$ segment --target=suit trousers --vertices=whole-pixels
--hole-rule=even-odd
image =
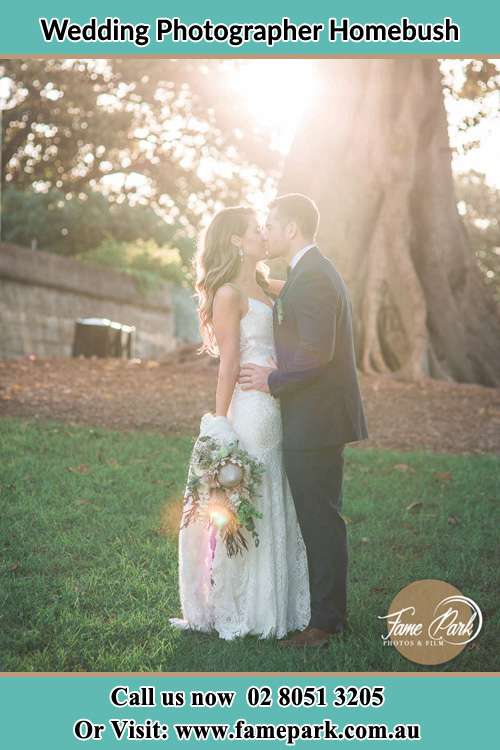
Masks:
[[[343,459],[344,444],[311,450],[283,450],[284,464],[307,553],[311,603],[311,617],[309,626],[333,632],[346,622],[348,551],[346,525],[340,513],[343,501],[342,489],[344,458]]]

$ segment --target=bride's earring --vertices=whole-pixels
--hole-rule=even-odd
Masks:
[[[244,260],[245,255],[244,251],[242,247],[239,248],[239,253],[240,261],[243,262]]]

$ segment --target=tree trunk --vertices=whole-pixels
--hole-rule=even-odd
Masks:
[[[451,157],[439,67],[437,60],[419,59],[334,60],[317,63],[321,90],[306,112],[285,165],[279,192],[304,192],[316,200],[321,213],[319,246],[336,264],[351,290],[355,317],[359,368],[368,373],[393,373],[406,380],[427,376],[493,385],[500,383],[500,313],[480,274],[456,205],[451,167]]]

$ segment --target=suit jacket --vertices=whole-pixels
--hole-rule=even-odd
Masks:
[[[347,287],[331,261],[325,258],[315,246],[308,250],[295,266],[274,305],[273,319],[275,346],[278,369],[269,374],[268,383],[271,394],[280,400],[283,428],[283,449],[309,450],[366,439],[368,435],[357,375],[352,328],[352,307]]]

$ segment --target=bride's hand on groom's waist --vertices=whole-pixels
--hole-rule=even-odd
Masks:
[[[269,357],[269,361],[272,366],[267,367],[250,363],[242,365],[240,369],[240,373],[238,381],[243,391],[252,390],[258,390],[269,394],[268,377],[271,372],[276,369],[276,364],[273,358]]]

